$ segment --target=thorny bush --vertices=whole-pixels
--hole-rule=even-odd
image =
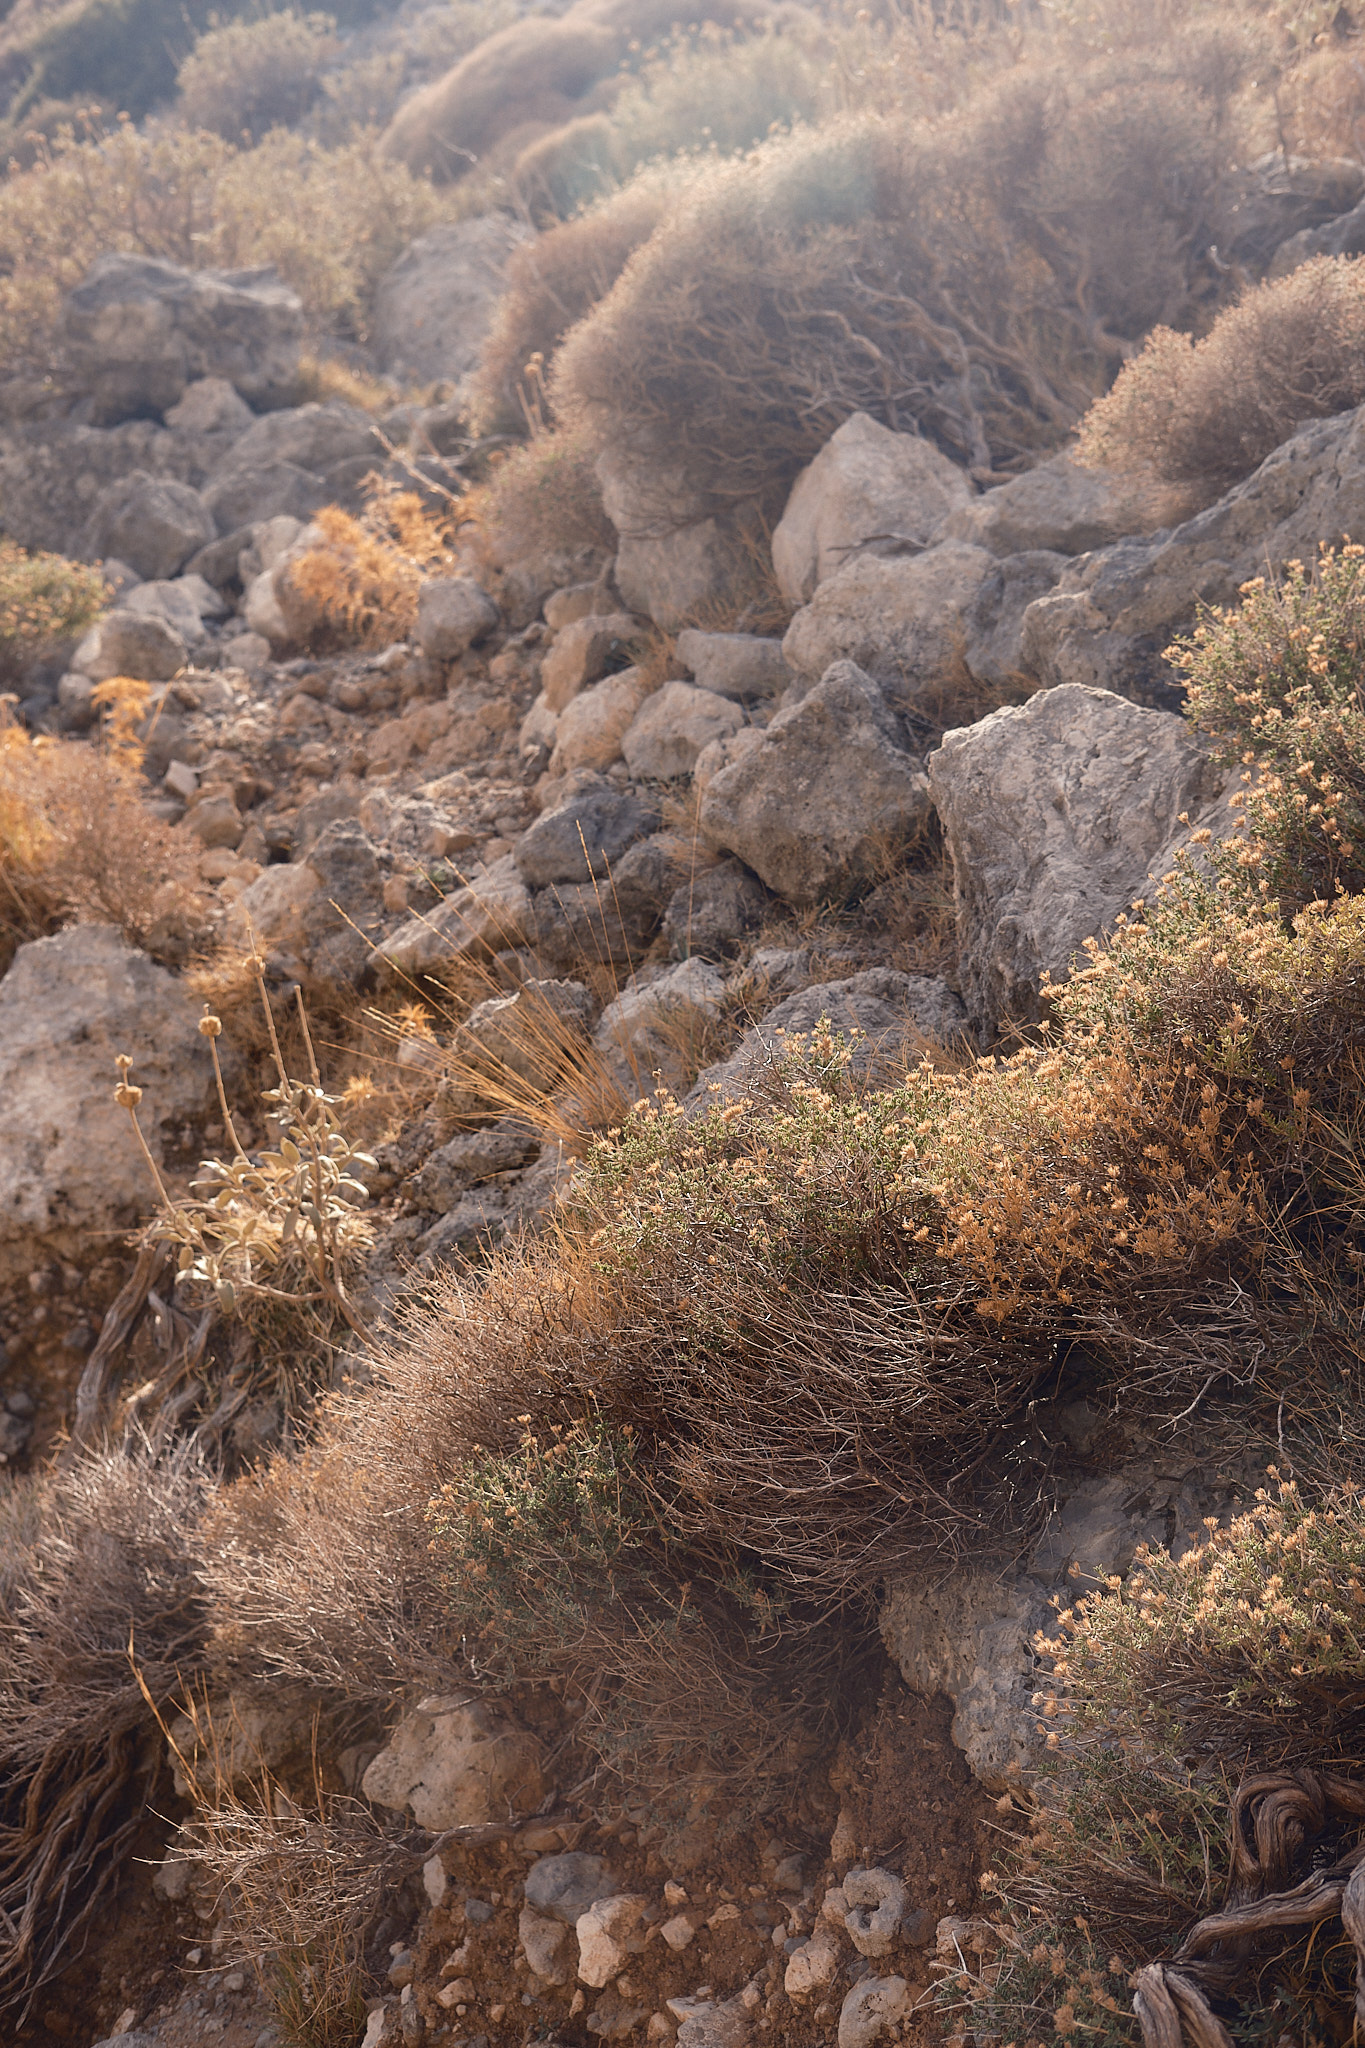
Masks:
[[[432,510],[419,493],[370,479],[365,511],[359,517],[335,507],[325,507],[313,516],[325,539],[290,563],[287,569],[289,616],[298,620],[298,637],[320,646],[343,644],[380,649],[410,636],[415,626],[419,593],[426,576],[450,563],[454,531],[447,516]]]
[[[1245,764],[1245,788],[1230,799],[1245,815],[1245,842],[1235,855],[1236,865],[1289,905],[1365,886],[1365,548],[1349,542],[1338,551],[1324,546],[1311,570],[1294,560],[1277,580],[1257,577],[1243,587],[1238,608],[1207,612],[1190,637],[1178,641],[1166,656],[1185,677],[1188,717],[1212,740],[1217,757],[1231,765]]]

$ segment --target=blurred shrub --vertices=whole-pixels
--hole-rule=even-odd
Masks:
[[[0,673],[13,682],[31,657],[56,642],[81,636],[108,605],[108,593],[100,570],[55,554],[27,551],[0,536]]]
[[[333,17],[319,13],[304,15],[287,11],[215,27],[199,38],[177,74],[179,112],[189,127],[214,132],[232,142],[245,137],[256,142],[271,128],[296,125],[320,93],[323,72],[338,50]]]
[[[662,44],[623,83],[610,111],[585,115],[530,145],[517,160],[511,183],[534,214],[563,218],[621,184],[645,161],[698,149],[726,154],[758,144],[774,130],[832,109],[824,54],[815,35],[784,34],[772,29],[746,38],[709,23]]]
[[[286,130],[273,133],[255,150],[235,150],[218,136],[185,130],[143,135],[123,123],[112,134],[81,140],[69,129],[43,146],[34,165],[0,183],[0,362],[48,368],[62,295],[82,279],[95,257],[105,250],[134,250],[193,267],[273,265],[299,293],[313,322],[363,334],[374,284],[403,248],[440,215],[442,205],[430,188],[384,158],[363,138],[330,152]]]
[[[559,433],[538,435],[528,443],[507,453],[493,466],[489,480],[474,496],[469,505],[490,558],[503,567],[537,554],[572,554],[588,546],[614,552],[616,535],[605,514],[594,466],[594,452],[579,435]]]
[[[420,584],[432,570],[449,565],[452,536],[448,520],[432,512],[416,492],[385,486],[371,491],[365,511],[359,518],[336,507],[324,507],[313,520],[326,537],[323,543],[291,561],[286,570],[288,615],[300,621],[300,636],[319,646],[352,645],[379,649],[409,636],[415,625]]]
[[[1245,476],[1303,423],[1351,409],[1365,400],[1365,259],[1318,257],[1283,278],[1257,287],[1222,312],[1202,341],[1158,326],[1082,422],[1079,459],[1099,466],[1150,468],[1165,479],[1201,482],[1211,498]]]

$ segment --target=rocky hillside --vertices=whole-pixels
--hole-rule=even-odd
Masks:
[[[76,131],[56,85],[67,16],[12,14],[11,121],[29,137],[0,189],[0,652],[8,687],[0,747],[0,2026],[18,2048],[586,2048],[591,2039],[693,2048],[1068,2041],[1164,2048],[1347,2041],[1365,1973],[1360,1607],[1365,879],[1365,98],[1351,10],[1085,8],[928,7],[887,23],[765,7],[678,35],[645,9],[581,0],[561,14],[215,21],[117,124]]]

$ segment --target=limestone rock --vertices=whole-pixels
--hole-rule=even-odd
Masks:
[[[173,579],[161,579],[135,584],[121,598],[121,610],[159,618],[175,630],[188,647],[202,636],[206,620],[222,618],[228,608],[217,591],[202,576],[186,574]]]
[[[173,578],[187,561],[215,536],[218,529],[206,500],[188,484],[153,475],[139,469],[110,485],[95,502],[89,532],[91,551],[102,556],[116,556],[147,580]]]
[[[385,921],[383,890],[390,866],[355,819],[340,819],[319,834],[303,861],[267,866],[229,909],[229,928],[237,942],[247,945],[251,933],[281,974],[296,977],[304,973],[345,985],[358,981],[369,963],[374,939]]]
[[[519,873],[529,888],[537,888],[555,882],[585,882],[593,876],[604,878],[634,843],[658,828],[659,813],[630,792],[619,790],[590,772],[577,780],[563,799],[539,817],[517,842],[512,854]]]
[[[730,735],[710,741],[698,756],[693,768],[693,788],[699,796],[716,776],[763,742],[763,727],[745,725]]]
[[[716,969],[701,959],[687,959],[643,985],[631,984],[602,1011],[592,1042],[631,1100],[652,1094],[658,1075],[665,1087],[677,1088],[689,1068],[685,1042],[688,1027],[717,1019],[724,983]]]
[[[886,1978],[866,1977],[859,1980],[845,1997],[840,2012],[837,2034],[838,2048],[868,2048],[905,2015],[910,2005],[909,1990],[905,1978],[894,1976]]]
[[[1023,649],[1023,620],[1029,606],[1039,597],[1050,592],[1067,566],[1067,557],[1049,551],[1028,551],[1009,556],[997,563],[982,582],[962,617],[962,650],[969,672],[978,682],[1009,686],[1026,673]]]
[[[747,2048],[752,2038],[752,2009],[741,1996],[720,2002],[712,1997],[671,1998],[666,2001],[668,2010],[680,2023],[676,2039],[679,2048]]]
[[[936,537],[970,542],[1001,558],[1024,552],[1048,551],[1067,556],[1079,555],[1134,534],[1148,534],[1186,518],[1194,508],[1189,486],[1172,484],[1145,474],[1085,467],[1061,453],[952,510]]]
[[[280,403],[297,377],[304,320],[300,300],[269,271],[191,272],[174,264],[134,254],[107,254],[97,259],[82,284],[69,293],[63,311],[63,341],[72,376],[89,397],[99,424],[164,412],[181,398],[189,382],[206,377],[224,377],[251,405]]]
[[[903,1070],[925,1040],[948,1045],[966,1028],[966,1013],[956,994],[940,979],[876,967],[845,979],[808,986],[784,998],[746,1034],[727,1059],[701,1072],[688,1095],[688,1106],[732,1099],[754,1085],[765,1065],[782,1056],[790,1039],[813,1031],[826,1016],[836,1033],[861,1033],[849,1070],[860,1077],[890,1076]]]
[[[620,1973],[632,1949],[643,1945],[635,1935],[648,1900],[638,1895],[616,1894],[597,1900],[575,1922],[579,1950],[578,1975],[581,1982],[593,1988],[602,1988]]]
[[[422,584],[418,597],[416,639],[423,652],[437,660],[455,660],[497,626],[499,616],[496,604],[471,577],[432,577]]]
[[[116,609],[105,616],[82,641],[71,661],[74,670],[95,682],[121,676],[144,681],[168,681],[186,665],[187,655],[185,640],[164,618],[126,609]]]
[[[386,966],[404,975],[423,974],[438,975],[456,959],[485,957],[523,942],[532,926],[531,899],[510,855],[493,864],[464,887],[443,900],[432,912],[401,924],[370,956],[370,965],[378,970]]]
[[[489,998],[475,1006],[457,1034],[457,1047],[473,1067],[486,1069],[498,1080],[514,1075],[540,1088],[548,1088],[574,1045],[587,1041],[597,1006],[589,991],[576,981],[528,979],[512,996]]]
[[[1147,895],[1201,822],[1225,837],[1233,825],[1222,799],[1229,773],[1211,762],[1188,725],[1173,715],[1141,708],[1109,692],[1064,685],[946,735],[928,763],[930,784],[953,864],[959,955],[959,986],[984,1044],[1004,1017],[1035,1018],[1040,1014],[1038,987],[1043,971],[1064,979],[1080,946]]]
[[[836,662],[806,698],[775,716],[758,744],[710,780],[700,802],[701,829],[712,848],[736,854],[785,900],[804,906],[844,896],[922,828],[928,813],[928,787],[919,762],[906,749],[903,728],[873,680],[850,661]]]
[[[1161,708],[1174,708],[1181,699],[1178,679],[1161,657],[1174,634],[1192,625],[1199,605],[1235,604],[1242,583],[1293,558],[1312,561],[1320,543],[1365,533],[1365,408],[1307,425],[1271,454],[1253,474],[1201,513],[1168,531],[1120,542],[1074,561],[1051,593],[1034,601],[1023,617],[1022,644],[1025,666],[1045,684],[1076,683],[1113,689]]]
[[[504,1817],[508,1811],[534,1812],[545,1790],[538,1745],[531,1736],[499,1719],[487,1705],[457,1696],[429,1698],[401,1720],[363,1775],[362,1790],[366,1798],[379,1805],[411,1813],[418,1826],[436,1831],[463,1825],[482,1825]]]
[[[924,548],[950,514],[970,503],[973,488],[965,474],[929,442],[911,434],[895,433],[861,412],[848,418],[797,480],[772,539],[773,566],[783,594],[792,605],[808,604],[821,584],[866,549]]]
[[[736,632],[710,632],[688,628],[677,635],[676,650],[679,661],[688,668],[699,688],[732,699],[765,698],[780,694],[790,679],[781,640]]]
[[[361,409],[340,399],[270,410],[238,437],[215,473],[215,480],[237,473],[285,465],[318,479],[357,459],[373,465],[382,459],[382,449],[375,439],[372,419]]]
[[[0,1271],[6,1281],[26,1275],[46,1245],[72,1254],[87,1250],[91,1240],[129,1227],[153,1208],[157,1194],[123,1109],[113,1103],[116,1054],[133,1056],[132,1080],[145,1091],[137,1114],[145,1140],[159,1163],[184,1124],[195,1125],[214,1100],[212,1067],[197,1031],[198,1005],[185,985],[130,945],[112,926],[77,926],[19,948],[0,986]]]
[[[745,939],[758,929],[771,902],[768,891],[753,873],[738,861],[726,860],[701,869],[680,885],[668,902],[662,923],[674,958],[728,959],[740,951]]]
[[[745,724],[743,712],[729,698],[673,680],[647,698],[624,736],[621,750],[632,775],[651,780],[670,780],[690,774],[699,755],[709,743],[730,737]]]
[[[289,517],[304,522],[334,497],[324,480],[286,460],[228,467],[208,482],[204,488],[203,501],[220,533],[281,517]]]
[[[836,1937],[827,1922],[822,1919],[817,1924],[810,1938],[794,1951],[788,1961],[784,1977],[784,1987],[789,1997],[799,2001],[824,1990],[833,1980],[839,1966],[839,1949]]]
[[[530,232],[506,214],[493,213],[434,227],[411,244],[378,282],[371,322],[371,344],[380,368],[412,385],[462,380],[474,369],[503,289],[503,274],[511,254]]]
[[[613,578],[626,604],[669,632],[689,625],[709,607],[733,597],[745,569],[741,535],[755,524],[747,507],[717,518],[662,451],[608,449],[599,456],[596,468],[605,510],[620,539]]]
[[[894,1944],[906,1909],[907,1895],[904,1881],[891,1872],[880,1868],[855,1867],[843,1877],[841,1888],[846,1905],[844,1925],[855,1948],[864,1957],[875,1958],[886,1954]]]
[[[599,680],[611,665],[638,636],[639,629],[633,617],[628,613],[590,614],[571,621],[559,631],[541,666],[542,691],[550,709],[559,714],[583,688]]]
[[[885,559],[867,554],[856,556],[821,583],[812,601],[795,614],[782,645],[787,662],[799,677],[818,677],[835,661],[852,660],[882,686],[891,705],[910,711],[927,692],[940,691],[951,681],[961,657],[965,616],[995,564],[984,549],[958,541],[946,541],[911,558]]]
[[[559,716],[549,773],[557,778],[578,769],[606,769],[619,757],[624,736],[650,692],[650,686],[639,668],[631,666],[576,694]]]
[[[528,1905],[522,1907],[518,1922],[518,1932],[520,1943],[530,1969],[542,1983],[556,1985],[567,1982],[571,1973],[568,1955],[568,1929],[560,1920],[546,1916]]]
[[[542,1856],[528,1870],[524,1886],[526,1901],[536,1912],[571,1928],[594,1903],[617,1893],[617,1879],[604,1858],[580,1851]]]

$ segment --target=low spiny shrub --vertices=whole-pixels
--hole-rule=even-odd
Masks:
[[[1246,476],[1304,423],[1355,408],[1365,397],[1365,259],[1317,257],[1280,279],[1255,287],[1220,314],[1202,340],[1158,325],[1081,423],[1079,458],[1101,467],[1146,468],[1167,479],[1200,484],[1211,499]]]
[[[1243,588],[1238,608],[1213,610],[1168,653],[1187,684],[1186,713],[1210,740],[1219,759],[1245,768],[1243,789],[1231,801],[1243,810],[1247,838],[1237,854],[1238,864],[1281,901],[1291,904],[1365,887],[1365,548],[1349,542],[1338,551],[1324,547],[1311,569],[1292,561],[1278,578],[1257,577]]]
[[[314,516],[324,540],[291,562],[287,571],[291,609],[308,622],[307,636],[314,645],[385,647],[410,635],[415,625],[419,592],[426,575],[450,562],[453,535],[450,519],[432,510],[418,492],[379,484],[369,491],[364,511],[359,516],[328,506]]]

